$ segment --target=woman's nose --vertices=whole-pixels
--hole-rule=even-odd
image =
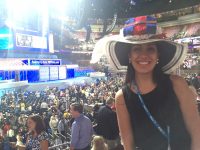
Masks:
[[[143,57],[147,57],[149,53],[148,52],[147,50],[143,49],[141,49],[139,53],[140,56]]]

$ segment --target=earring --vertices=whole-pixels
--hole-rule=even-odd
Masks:
[[[160,63],[159,62],[159,59],[158,58],[156,64]]]
[[[131,59],[129,59],[129,63],[131,63]]]

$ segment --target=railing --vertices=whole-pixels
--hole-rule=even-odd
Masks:
[[[66,143],[59,144],[48,148],[48,150],[52,150],[56,148],[64,148],[62,147],[67,146],[66,149],[69,149],[70,142],[66,142]]]
[[[66,133],[67,135],[68,136],[66,137],[63,135],[59,133],[57,133],[53,135],[49,134],[49,135],[53,140],[53,136],[55,136],[56,139],[52,141],[54,143],[51,143],[56,145],[54,145],[49,147],[48,149],[51,150],[65,150],[63,149],[68,150],[69,150],[70,144],[71,143],[67,141],[69,141],[67,137],[70,137],[69,138],[72,136],[68,133]],[[68,142],[60,143],[61,142],[57,143],[58,141],[55,140],[60,140],[63,139]]]

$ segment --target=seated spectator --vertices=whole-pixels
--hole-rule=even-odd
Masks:
[[[23,141],[22,136],[19,132],[19,134],[17,134],[16,139],[17,139],[16,146],[18,147],[19,146],[23,146],[23,144],[22,139]]]
[[[10,142],[16,142],[16,139],[14,131],[12,127],[7,131],[7,137],[8,137]]]
[[[58,121],[57,114],[56,116],[54,112],[50,119],[49,125],[52,131],[52,134],[56,134],[57,132]]]
[[[68,124],[67,120],[63,117],[61,117],[58,123],[58,133],[60,133],[63,137],[62,136],[62,141],[63,143],[65,139],[67,135],[66,134],[67,130],[68,132]]]
[[[40,106],[41,110],[42,113],[47,111],[48,109],[48,105],[46,101],[46,100],[42,102]]]

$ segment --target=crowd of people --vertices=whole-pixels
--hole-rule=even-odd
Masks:
[[[64,89],[53,88],[52,90],[48,88],[43,91],[30,92],[22,91],[7,93],[1,97],[0,114],[0,138],[1,142],[0,149],[9,150],[13,150],[18,148],[22,148],[26,145],[28,136],[32,138],[30,129],[34,121],[38,124],[40,129],[36,135],[42,134],[39,139],[41,141],[48,141],[47,147],[72,141],[77,140],[74,136],[74,132],[72,132],[74,128],[73,122],[75,122],[76,118],[70,110],[75,110],[71,108],[75,104],[80,104],[84,107],[82,111],[78,110],[80,114],[86,116],[91,122],[92,127],[91,136],[88,137],[87,146],[92,147],[92,150],[98,150],[98,148],[103,146],[102,150],[119,148],[121,146],[118,126],[117,121],[117,117],[115,112],[114,97],[117,91],[122,87],[123,83],[124,75],[119,74],[107,80],[99,80],[89,85],[74,85]],[[32,147],[34,142],[27,144],[27,147]],[[99,144],[103,142],[105,146]],[[93,138],[91,137],[94,135],[98,135]],[[91,133],[86,130],[86,133]],[[89,144],[94,143],[93,146]],[[70,148],[70,143],[68,145]]]
[[[55,145],[71,141],[74,137],[73,136],[73,121],[77,120],[73,116],[73,112],[70,111],[70,107],[73,103],[77,104],[81,104],[83,107],[83,112],[79,112],[89,118],[92,124],[92,129],[94,126],[94,131],[92,135],[96,134],[95,130],[98,125],[98,136],[104,137],[105,142],[109,143],[115,140],[104,135],[105,131],[99,132],[101,126],[104,126],[107,122],[99,120],[97,117],[97,113],[105,107],[110,111],[111,117],[113,117],[115,121],[111,122],[117,129],[117,124],[115,111],[114,104],[114,97],[117,91],[121,88],[123,84],[123,80],[124,76],[120,74],[104,80],[97,80],[89,85],[76,85],[70,86],[65,89],[60,89],[56,88],[50,89],[48,87],[42,91],[30,92],[24,91],[20,91],[16,92],[6,93],[1,97],[0,114],[0,130],[1,148],[5,150],[9,150],[14,149],[25,146],[29,147],[33,144],[27,144],[27,137],[32,138],[42,133],[43,135],[38,139],[44,141],[48,140],[48,147]],[[39,131],[34,134],[30,136],[30,128],[35,128],[35,125],[31,127],[34,121],[36,125],[41,118],[44,123],[45,128],[43,128],[43,124],[38,125],[44,129]],[[117,135],[113,138],[118,138],[117,136],[119,132],[118,130]],[[102,129],[105,130],[109,130],[109,126],[108,129]],[[36,116],[36,121],[34,120]],[[92,140],[90,138],[90,143]],[[43,134],[44,131],[46,134]]]

